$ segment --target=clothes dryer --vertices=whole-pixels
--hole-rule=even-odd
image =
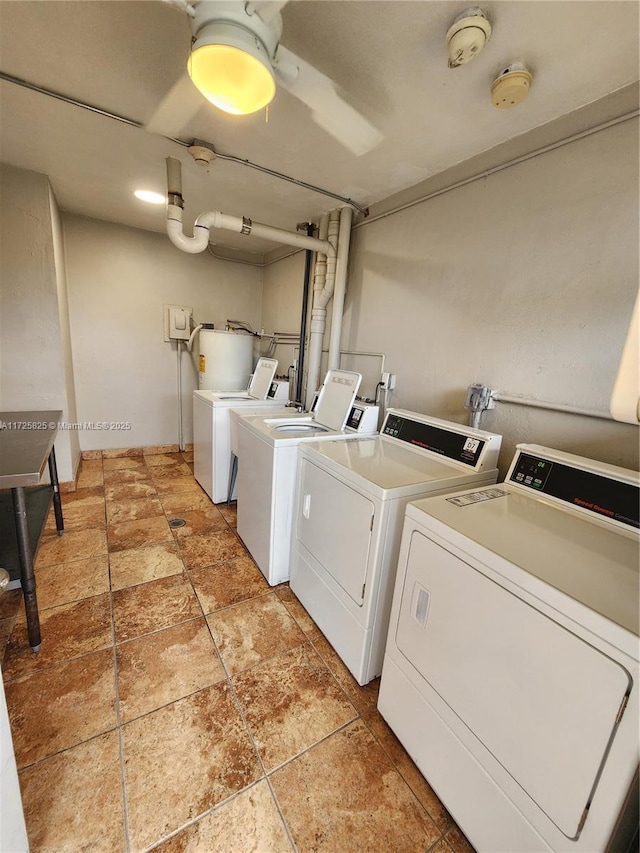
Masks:
[[[259,358],[247,390],[234,392],[194,391],[193,400],[194,442],[194,476],[215,504],[228,499],[230,460],[230,432],[229,409],[240,407],[272,406],[277,402],[285,403],[288,399],[288,383],[274,380],[277,363],[275,359]]]
[[[289,579],[290,538],[298,445],[309,441],[354,439],[368,422],[368,418],[352,414],[361,405],[354,402],[362,375],[350,371],[329,370],[320,391],[314,413],[303,417],[277,418],[243,418],[238,421],[238,448],[239,454],[237,531],[271,586]],[[345,426],[349,421],[357,426]]]
[[[405,508],[409,501],[424,496],[452,492],[468,486],[495,484],[498,476],[497,461],[501,443],[501,436],[409,411],[389,409],[379,435],[350,442],[305,443],[300,446],[292,531],[290,586],[361,686],[381,674],[383,657]]]
[[[535,445],[518,445],[504,484],[414,502],[407,507],[379,697],[380,711],[478,852],[513,853],[627,851],[638,825],[639,687],[638,601],[639,589],[639,480],[638,473]]]

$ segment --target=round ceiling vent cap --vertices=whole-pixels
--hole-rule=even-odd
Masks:
[[[511,108],[523,102],[527,96],[533,79],[532,75],[521,62],[516,62],[503,70],[493,82],[491,89],[492,102],[495,107],[501,109]]]

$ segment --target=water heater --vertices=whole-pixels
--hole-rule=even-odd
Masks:
[[[231,332],[221,330],[201,329],[199,333],[199,390],[236,391],[246,389],[253,369],[253,336],[245,333]]]

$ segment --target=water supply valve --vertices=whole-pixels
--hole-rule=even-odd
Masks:
[[[487,386],[478,383],[473,384],[468,387],[464,405],[465,408],[471,410],[470,423],[474,428],[479,428],[482,414],[486,410],[495,408],[494,391]]]

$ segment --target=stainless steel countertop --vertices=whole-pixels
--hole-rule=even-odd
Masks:
[[[38,485],[53,445],[62,416],[62,411],[9,411],[0,413],[0,489]]]

